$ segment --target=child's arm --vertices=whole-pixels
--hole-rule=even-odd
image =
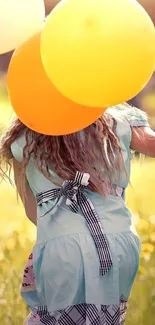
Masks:
[[[131,145],[131,149],[135,151],[143,154],[147,156],[155,158],[155,132],[153,131],[148,127],[132,127],[132,136]]]
[[[20,180],[23,178],[21,163],[14,159],[13,160],[14,178],[17,190],[22,201],[24,206],[25,210],[27,216],[30,220],[32,222],[36,225],[37,210],[37,206],[35,198],[31,189],[26,178],[26,176],[24,176],[24,191],[22,189]]]

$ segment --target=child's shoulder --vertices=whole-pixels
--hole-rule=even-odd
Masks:
[[[144,127],[149,126],[147,115],[146,113],[137,108],[129,106],[128,104],[123,104],[108,108],[105,113],[105,116],[107,116],[107,122],[109,121],[111,122],[107,124],[113,128],[114,125],[113,118],[116,122],[115,132],[119,139],[122,149],[124,146],[129,149],[132,138],[132,127]]]
[[[147,114],[143,111],[135,107],[133,107],[125,103],[123,104],[122,104],[111,107],[108,108],[105,114],[107,114],[113,116],[116,120],[116,121],[124,123],[128,122],[130,126],[136,127],[145,126],[149,126]]]

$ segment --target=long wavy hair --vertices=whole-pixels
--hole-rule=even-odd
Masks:
[[[106,196],[111,190],[111,185],[113,182],[117,182],[125,168],[123,158],[122,152],[116,133],[117,122],[114,117],[108,114],[103,114],[98,120],[88,127],[81,131],[72,134],[61,136],[48,136],[34,132],[28,128],[16,117],[11,124],[2,137],[0,143],[0,168],[1,176],[5,178],[11,178],[8,172],[11,170],[12,166],[13,155],[11,151],[11,144],[22,135],[25,134],[26,144],[23,150],[23,160],[21,164],[24,176],[25,172],[31,156],[36,167],[43,175],[54,183],[58,185],[57,181],[51,176],[50,170],[54,171],[62,180],[74,179],[76,171],[85,172],[90,173],[90,178],[89,189]]]

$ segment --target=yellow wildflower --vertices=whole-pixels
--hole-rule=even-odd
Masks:
[[[153,245],[149,243],[145,243],[143,244],[142,245],[142,251],[145,252],[153,253],[154,251],[154,245]]]

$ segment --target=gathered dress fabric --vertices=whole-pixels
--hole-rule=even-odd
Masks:
[[[125,190],[129,181],[125,173],[121,177],[119,184],[114,184],[110,195],[106,197],[87,189],[90,174],[76,172],[75,180],[65,181],[61,187],[57,186],[44,177],[36,168],[32,156],[26,170],[27,179],[36,199],[38,207],[37,218],[37,237],[33,252],[30,256],[24,272],[21,289],[21,293],[26,302],[32,310],[24,325],[124,325],[126,317],[127,303],[138,269],[141,244],[133,223],[132,214],[125,204]],[[126,171],[130,176],[130,162],[131,158],[130,147],[132,132],[132,127],[148,126],[147,116],[138,109],[122,109],[118,106],[107,109],[104,117],[112,115],[117,121],[116,133],[122,150]],[[11,147],[14,158],[21,162],[23,158],[23,149],[25,145],[25,134],[15,141]],[[51,176],[62,183],[61,179],[51,170]]]

